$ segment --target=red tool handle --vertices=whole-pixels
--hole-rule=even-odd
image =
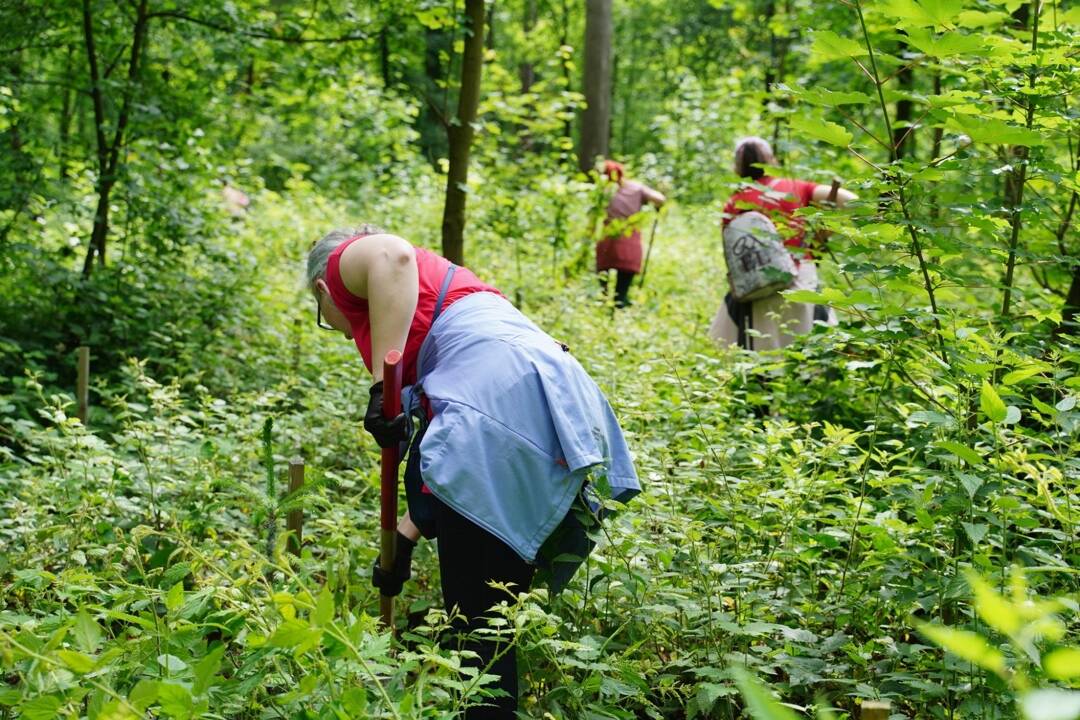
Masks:
[[[397,516],[399,447],[381,449],[381,466],[380,567],[385,573],[392,570],[396,553],[396,530]],[[396,350],[390,350],[384,359],[383,382],[383,414],[388,420],[401,414],[402,354]],[[380,614],[382,621],[387,628],[393,627],[393,597],[380,596]]]

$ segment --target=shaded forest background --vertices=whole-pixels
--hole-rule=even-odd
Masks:
[[[854,717],[863,702],[886,697],[903,717],[1079,717],[1077,631],[1080,488],[1076,311],[1080,307],[1078,43],[1080,8],[1066,3],[977,0],[809,0],[268,2],[10,0],[0,5],[0,619],[0,717],[336,717],[435,717],[475,701],[482,689],[438,643],[437,565],[422,551],[405,646],[394,651],[372,620],[374,596],[364,574],[374,555],[375,458],[356,423],[366,385],[349,350],[316,335],[313,304],[297,277],[308,244],[333,227],[369,221],[467,263],[573,349],[611,398],[627,429],[647,492],[616,520],[586,572],[558,599],[537,592],[506,608],[526,661],[527,711],[534,717],[784,717],[743,668],[801,713]],[[771,140],[784,174],[826,183],[837,176],[863,200],[844,211],[808,208],[807,223],[833,232],[822,291],[797,298],[834,306],[844,321],[768,358],[715,349],[703,335],[724,291],[719,209],[739,183],[730,168],[734,139],[748,133]],[[590,216],[603,200],[588,172],[597,156],[612,156],[675,200],[662,217],[648,283],[635,307],[613,317],[594,287]],[[88,423],[74,419],[74,352],[91,347],[94,377]],[[310,518],[302,558],[287,557],[271,528],[298,505]],[[308,491],[287,497],[279,486],[285,460],[299,453],[315,471]]]

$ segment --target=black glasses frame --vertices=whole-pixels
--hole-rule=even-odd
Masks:
[[[322,318],[321,311],[321,303],[317,297],[316,301],[317,313],[317,326],[321,329],[331,331],[335,331],[336,329],[329,325],[325,323]]]

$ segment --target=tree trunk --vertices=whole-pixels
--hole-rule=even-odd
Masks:
[[[468,21],[461,70],[461,86],[459,95],[457,116],[447,129],[449,148],[449,166],[442,227],[442,255],[459,266],[464,264],[464,234],[469,154],[474,133],[473,124],[476,118],[482,77],[485,19],[485,0],[466,0],[465,10]]]
[[[906,97],[898,100],[896,104],[896,111],[892,142],[895,149],[895,158],[915,157],[915,131],[911,124],[914,118],[914,104],[912,100]],[[911,93],[914,87],[914,77],[911,65],[907,65],[897,73],[897,79],[900,91],[904,93]],[[901,42],[899,55],[902,57],[908,46],[906,42]]]
[[[522,28],[526,46],[528,49],[531,32],[538,21],[537,0],[526,0],[522,23]],[[522,95],[529,93],[535,80],[535,70],[532,62],[526,58],[519,65],[519,75]]]
[[[584,173],[592,170],[597,157],[608,155],[611,95],[613,18],[612,13],[612,0],[586,0],[586,23],[584,45],[585,64],[584,69],[584,94],[587,105],[581,117],[581,135],[579,149],[579,167]]]
[[[94,106],[99,174],[97,185],[98,199],[90,241],[83,267],[83,277],[91,276],[95,255],[99,266],[105,266],[106,242],[109,230],[109,199],[118,174],[120,153],[129,119],[134,89],[143,52],[148,22],[148,0],[139,0],[129,60],[127,81],[111,144],[106,140],[104,124],[104,104],[100,85],[101,81],[93,32],[93,19],[89,0],[83,0],[83,26],[92,84],[91,93]]]
[[[68,167],[67,162],[72,116],[72,91],[65,86],[61,94],[61,112],[58,125],[59,133],[59,144],[58,155],[59,175],[61,179],[68,179]],[[72,78],[72,57],[73,51],[72,46],[68,46],[65,68],[65,78]]]
[[[385,19],[378,33],[378,44],[380,73],[384,89],[389,89],[394,81],[391,75],[389,38],[390,31],[390,27],[395,20],[391,15]]]

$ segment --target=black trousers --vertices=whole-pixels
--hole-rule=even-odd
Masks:
[[[464,618],[455,628],[458,632],[465,633],[486,627],[489,608],[510,597],[506,592],[489,587],[488,582],[514,583],[516,592],[528,591],[536,568],[526,562],[507,544],[439,501],[436,509],[438,552],[444,604],[449,613],[455,606]],[[479,667],[500,678],[497,687],[506,693],[506,697],[489,699],[487,706],[471,708],[465,714],[466,720],[497,719],[512,720],[518,705],[518,678],[516,650],[504,640],[471,638],[463,641],[463,648],[475,651],[480,658],[471,662]]]
[[[616,307],[625,307],[631,304],[628,297],[628,293],[636,273],[624,270],[617,270],[615,289],[614,302]],[[604,271],[599,274],[601,286],[606,295],[608,283],[608,271]]]

